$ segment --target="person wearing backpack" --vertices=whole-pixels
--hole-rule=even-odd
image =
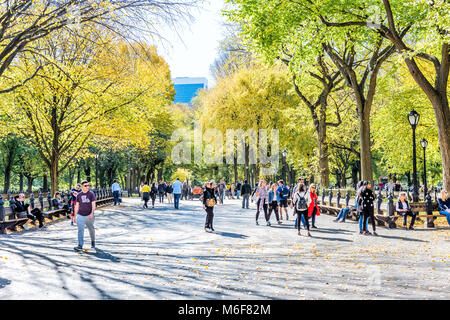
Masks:
[[[288,207],[289,189],[284,185],[284,181],[279,179],[278,184],[279,186],[277,190],[277,200],[279,205],[280,215],[281,220],[283,220],[283,213],[282,215],[283,207],[286,214],[286,220],[289,220],[288,212],[287,207]]]
[[[156,183],[154,182],[153,181],[150,192],[150,197],[152,201],[152,208],[154,208],[155,201],[158,193],[158,188],[156,187]]]
[[[304,223],[306,227],[308,236],[311,237],[308,216],[308,207],[307,196],[308,192],[306,190],[306,186],[302,183],[297,186],[297,187],[292,199],[293,203],[294,210],[294,214],[297,214],[297,218],[298,220],[297,225],[298,231],[298,235],[301,235],[300,226],[302,220],[303,222],[302,216],[304,219]]]
[[[143,208],[148,208],[148,206],[147,204],[150,198],[150,192],[151,190],[148,184],[148,182],[145,182],[144,185],[141,190],[142,196],[142,198],[144,202]]]

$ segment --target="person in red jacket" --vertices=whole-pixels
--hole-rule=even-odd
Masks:
[[[308,206],[308,217],[312,217],[312,228],[317,228],[315,224],[315,217],[320,215],[320,212],[318,204],[318,198],[316,192],[316,188],[317,188],[315,184],[311,184],[309,190],[309,191],[306,196],[306,198]]]

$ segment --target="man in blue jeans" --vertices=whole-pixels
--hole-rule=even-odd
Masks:
[[[121,203],[120,202],[119,198],[121,190],[120,186],[117,182],[117,180],[114,180],[112,185],[111,188],[113,193],[114,201],[114,206],[115,206]]]
[[[174,205],[175,209],[179,209],[179,202],[181,197],[182,189],[183,184],[180,181],[178,177],[175,182],[172,185],[173,189],[174,201]]]
[[[78,246],[73,249],[76,251],[83,251],[84,233],[85,225],[88,229],[91,241],[91,248],[95,250],[95,237],[94,220],[95,222],[94,214],[96,206],[96,197],[94,193],[89,190],[90,185],[88,181],[83,181],[81,184],[82,188],[81,192],[77,193],[76,202],[74,213],[74,217],[76,221],[78,229]]]

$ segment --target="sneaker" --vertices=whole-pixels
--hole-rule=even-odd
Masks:
[[[75,247],[74,246],[74,250],[78,252],[81,252],[83,250],[82,246],[77,245],[79,246]]]
[[[281,225],[282,223],[282,221],[278,220],[277,223]]]
[[[378,236],[378,235],[374,230],[373,234],[374,236]]]
[[[74,222],[72,220],[71,223],[72,227],[74,224]]]
[[[307,235],[308,237],[312,237],[309,231],[308,230]]]
[[[215,230],[215,229],[211,227],[211,231],[214,232]]]
[[[269,222],[267,222],[267,226],[271,226],[271,223]]]
[[[298,230],[298,235],[301,236],[301,232],[302,231]]]
[[[289,220],[289,216],[287,214],[286,216],[286,220]]]
[[[211,229],[207,228],[205,228],[205,231],[208,233],[212,232],[211,231]]]
[[[372,235],[373,234],[368,231],[367,231],[363,234],[370,236],[368,235]]]
[[[361,235],[364,234],[364,231],[359,231],[360,236]]]
[[[259,224],[259,222],[257,220],[256,223],[257,227]]]
[[[313,224],[312,228],[317,229],[319,229],[314,225]]]
[[[335,219],[331,221],[335,222],[339,222],[339,220],[337,219]]]
[[[414,230],[414,227],[411,226],[410,225],[409,230]]]

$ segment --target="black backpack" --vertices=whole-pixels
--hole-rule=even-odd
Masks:
[[[284,199],[282,200],[287,200],[289,196],[289,189],[285,186],[284,185],[280,191],[280,196]]]
[[[303,195],[303,196],[298,192],[297,191],[298,197],[298,199],[295,204],[295,207],[297,211],[303,211],[307,209],[308,209],[308,207],[307,202],[305,197],[306,195],[306,191]]]

